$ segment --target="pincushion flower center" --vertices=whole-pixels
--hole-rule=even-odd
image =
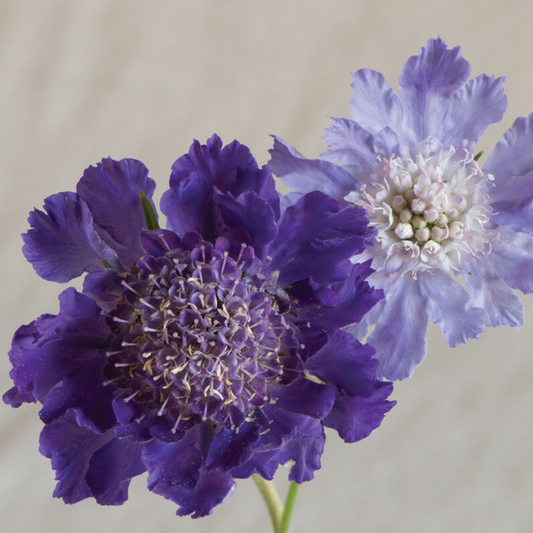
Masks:
[[[450,147],[446,150],[434,151],[433,143],[429,142],[411,158],[401,158],[393,156],[380,164],[379,169],[361,189],[346,196],[346,200],[366,209],[371,225],[378,229],[377,243],[385,253],[380,260],[390,273],[405,268],[412,272],[440,267],[447,271],[460,271],[462,262],[477,257],[490,250],[490,242],[494,236],[490,223],[491,210],[487,204],[487,187],[493,176],[484,174],[472,155],[464,148]]]
[[[230,427],[238,427],[253,409],[269,401],[268,384],[279,380],[282,373],[280,336],[290,327],[278,309],[277,302],[258,281],[246,276],[228,255],[215,253],[211,261],[186,263],[173,259],[148,257],[141,260],[141,270],[136,278],[123,280],[124,292],[113,318],[117,348],[109,353],[108,375],[125,391],[125,401],[142,405],[144,413],[156,410],[158,416],[168,416],[172,422],[172,431],[206,419],[226,423]]]

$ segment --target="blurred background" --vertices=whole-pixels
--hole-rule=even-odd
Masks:
[[[104,157],[142,159],[158,183],[158,196],[165,190],[172,162],[187,151],[193,138],[204,141],[216,131],[226,143],[236,138],[250,147],[261,165],[267,162],[273,132],[312,157],[325,149],[321,136],[330,116],[348,116],[351,72],[367,66],[384,73],[393,88],[405,60],[418,51],[430,37],[442,36],[450,47],[461,45],[474,74],[507,75],[506,89],[510,102],[504,121],[492,127],[479,146],[487,154],[516,117],[533,112],[533,4],[516,0],[379,1],[349,0],[134,1],[127,0],[0,0],[0,251],[2,257],[0,343],[0,389],[10,388],[8,352],[13,331],[45,312],[58,312],[57,295],[64,287],[41,280],[22,257],[20,234],[27,229],[27,213],[54,192],[73,190],[84,169]],[[533,353],[533,296],[525,297],[526,324],[518,331],[507,328],[487,331],[482,337],[456,349],[448,348],[436,327],[429,330],[429,357],[410,380],[398,384],[393,397],[399,403],[386,417],[381,428],[361,443],[347,445],[330,432],[322,464],[313,481],[301,487],[291,531],[312,533],[324,531],[370,533],[392,530],[396,533],[493,532],[528,532],[533,520]],[[129,501],[120,508],[101,507],[89,500],[70,507],[51,497],[55,483],[49,461],[37,452],[41,425],[35,404],[15,410],[2,405],[0,411],[0,528],[11,533],[51,532],[147,533],[156,531],[258,533],[271,531],[267,513],[251,479],[239,482],[236,493],[209,517],[198,520],[174,517],[176,505],[146,491],[144,476],[132,482]],[[287,471],[281,467],[276,482],[285,493]]]

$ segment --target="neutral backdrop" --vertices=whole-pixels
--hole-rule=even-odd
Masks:
[[[0,389],[10,388],[8,352],[13,331],[42,313],[57,311],[57,294],[63,287],[39,279],[22,257],[20,234],[27,229],[27,213],[50,194],[74,188],[85,167],[107,156],[141,158],[157,181],[159,195],[166,189],[171,163],[187,150],[193,138],[203,141],[215,131],[228,143],[235,138],[250,146],[261,165],[267,162],[273,132],[312,157],[326,148],[320,138],[329,116],[347,116],[350,97],[350,72],[366,66],[383,72],[393,87],[404,62],[431,37],[442,36],[451,47],[460,44],[476,75],[483,73],[509,76],[505,85],[510,102],[504,121],[492,127],[479,146],[488,152],[516,117],[533,112],[533,4],[525,1],[413,0],[394,1],[334,0],[153,1],[117,0],[0,0],[0,250],[1,256]],[[429,328],[429,357],[410,380],[397,385],[394,396],[398,403],[371,438],[349,446],[330,432],[320,472],[301,489],[291,532],[329,531],[367,533],[526,532],[533,522],[533,383],[533,296],[525,297],[526,323],[519,331],[505,328],[485,332],[481,339],[455,349],[447,347],[436,328]],[[0,409],[0,530],[15,533],[52,533],[251,532],[269,532],[268,518],[252,481],[239,481],[236,493],[208,519],[175,518],[175,504],[147,492],[145,476],[132,482],[129,501],[120,508],[100,507],[90,500],[69,507],[52,497],[54,477],[48,460],[38,454],[38,437],[41,427],[35,404],[15,410],[2,405]],[[281,468],[276,482],[284,493],[287,471]]]

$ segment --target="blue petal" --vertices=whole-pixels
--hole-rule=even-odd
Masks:
[[[361,321],[377,302],[383,298],[383,292],[372,288],[365,279],[373,272],[369,262],[354,264],[351,268],[351,273],[345,281],[333,284],[330,288],[315,283],[311,278],[293,283],[290,293],[291,297],[299,302],[292,305],[298,310],[296,322],[302,330],[307,322],[313,327],[329,331],[347,326]]]
[[[198,426],[189,430],[182,441],[170,444],[153,441],[147,444],[143,450],[143,460],[148,470],[148,489],[177,503],[180,507],[176,513],[180,516],[191,514],[195,518],[210,514],[214,507],[224,501],[233,491],[236,486],[232,476],[226,472],[219,469],[208,470],[203,466],[201,450],[210,444],[205,441],[202,429]]]
[[[25,244],[23,248],[24,255],[41,277],[48,280],[60,282],[65,282],[78,276],[83,273],[102,268],[102,259],[114,266],[120,265],[115,252],[103,241],[95,230],[92,216],[85,202],[74,194],[66,192],[57,194],[49,197],[45,200],[44,207],[46,213],[38,210],[31,212],[28,220],[32,228],[22,236]]]
[[[329,415],[325,418],[323,422],[326,427],[330,427],[338,431],[340,437],[347,442],[356,442],[365,438],[375,429],[379,427],[385,415],[397,402],[387,400],[393,389],[392,383],[377,382],[371,394],[365,397],[357,396],[353,397],[337,394],[335,403]]]
[[[444,146],[455,145],[466,139],[477,142],[488,126],[501,120],[506,110],[508,101],[502,85],[506,78],[501,77],[496,79],[483,74],[471,80],[454,93],[446,120],[442,128],[445,134],[439,137]]]
[[[259,436],[259,428],[257,425],[245,423],[236,430],[231,430],[223,428],[216,434],[210,447],[206,462],[206,469],[220,468],[227,471],[237,467],[248,460],[252,455],[251,447],[257,440]]]
[[[524,310],[522,302],[509,286],[498,276],[486,269],[487,265],[486,262],[477,262],[470,266],[468,274],[464,276],[465,285],[467,289],[472,296],[471,305],[482,308],[486,311],[489,317],[489,321],[487,325],[493,327],[500,325],[505,325],[513,327],[518,327],[522,325],[524,321]]]
[[[95,432],[102,433],[115,425],[115,419],[112,408],[114,385],[103,386],[105,379],[103,371],[108,362],[104,354],[82,367],[76,369],[63,379],[61,385],[53,389],[43,402],[43,407],[39,413],[42,420],[47,424],[64,415],[70,408],[76,413],[78,425],[86,427]]]
[[[331,283],[343,280],[349,275],[351,269],[346,260],[365,249],[365,244],[371,242],[374,232],[368,228],[364,209],[351,207],[343,208],[334,200],[319,192],[313,192],[306,195],[293,206],[286,209],[278,225],[278,234],[269,249],[269,254],[272,258],[270,269],[280,271],[279,282],[280,286],[286,286],[297,280],[309,277],[320,283]]]
[[[161,201],[161,210],[167,218],[167,227],[182,235],[188,232],[195,232],[203,234],[207,239],[214,233],[214,229],[204,227],[205,223],[204,221],[210,200],[211,189],[207,179],[199,172],[193,172],[188,176],[178,181],[176,184],[163,194]]]
[[[15,334],[9,355],[13,368],[10,374],[19,393],[29,395],[34,401],[41,400],[60,382],[74,370],[94,361],[108,346],[109,330],[100,312],[100,308],[88,297],[70,288],[59,295],[60,312],[57,316],[43,315],[29,325],[20,327]]]
[[[382,74],[370,69],[360,69],[353,76],[352,88],[355,93],[350,103],[350,113],[354,121],[367,131],[376,134],[384,128],[388,127],[398,134],[403,130],[403,112],[401,103],[394,90],[390,87]]]
[[[322,424],[316,420],[308,419],[305,426],[300,426],[298,434],[289,440],[277,453],[277,460],[280,464],[284,464],[294,462],[290,469],[289,480],[298,483],[312,480],[314,477],[314,471],[320,469],[321,465],[320,459],[324,449],[325,441],[325,436]]]
[[[499,240],[494,242],[492,252],[485,257],[483,261],[487,268],[495,274],[503,279],[507,285],[514,289],[518,289],[525,293],[529,293],[533,291],[533,237],[524,233],[515,232],[506,228],[500,227],[500,236]]]
[[[109,246],[117,252],[123,264],[128,270],[142,254],[142,250],[140,238],[141,230],[147,227],[146,222],[139,195],[141,190],[150,200],[155,188],[155,182],[148,177],[148,171],[142,162],[132,159],[124,159],[117,161],[108,158],[95,165],[86,169],[77,186],[77,193],[88,205],[93,217],[98,233]]]
[[[59,419],[51,424],[44,427],[40,437],[40,453],[51,460],[52,467],[56,472],[57,485],[53,497],[61,498],[68,504],[75,503],[93,495],[87,481],[87,476],[90,466],[90,461],[94,454],[115,438],[112,430],[102,434],[97,434],[86,428],[79,427],[72,417]]]
[[[333,126],[326,128],[326,132],[323,138],[330,148],[327,152],[323,153],[321,157],[332,162],[337,162],[367,170],[371,168],[377,159],[377,155],[374,149],[374,138],[372,134],[365,130],[357,123],[348,119],[338,119],[332,118],[333,122]]]
[[[327,343],[305,363],[305,369],[312,375],[327,383],[332,384],[337,392],[351,396],[369,396],[376,384],[375,373],[379,362],[373,358],[375,351],[373,347],[359,343],[351,334],[341,331],[335,331],[329,338]]]
[[[86,479],[92,494],[100,505],[121,505],[128,499],[128,489],[131,479],[145,472],[146,468],[141,459],[142,445],[123,439],[114,438],[94,453],[90,461]]]
[[[343,202],[346,195],[358,188],[358,182],[352,175],[341,167],[327,161],[307,159],[293,148],[277,137],[274,137],[274,147],[270,150],[271,158],[269,164],[274,174],[280,178],[283,183],[295,191],[306,193],[312,191],[319,191],[330,196],[338,201]]]
[[[312,418],[321,419],[325,417],[331,409],[334,399],[334,391],[329,387],[318,384],[302,378],[289,385],[274,385],[269,388],[271,392],[277,408],[288,412],[302,414]]]
[[[276,235],[277,231],[274,214],[267,202],[252,191],[245,192],[235,199],[230,194],[222,194],[219,190],[214,190],[214,200],[220,208],[222,217],[225,223],[230,230],[234,228],[243,228],[250,236],[250,242],[256,254],[259,258],[264,259],[264,251],[266,246],[273,240]],[[217,233],[221,235],[222,231]]]
[[[407,379],[426,356],[426,341],[425,336],[428,319],[423,298],[418,283],[410,275],[384,280],[380,279],[379,272],[371,277],[370,282],[384,288],[386,301],[378,318],[374,330],[367,340],[376,350],[376,358],[381,361],[377,375],[392,381]]]
[[[466,343],[469,338],[479,338],[480,333],[484,332],[484,327],[489,318],[486,312],[482,308],[473,307],[470,301],[470,295],[455,281],[447,274],[440,270],[435,270],[419,273],[418,280],[420,287],[420,291],[425,301],[426,311],[433,322],[440,325],[442,331],[449,345],[455,347],[461,343]]]
[[[485,166],[486,170],[494,176],[494,186],[489,190],[490,200],[496,211],[503,209],[507,211],[518,207],[526,200],[526,208],[531,204],[530,200],[533,196],[533,113],[526,118],[522,117],[516,119],[513,125],[504,135],[490,155]]]
[[[405,112],[406,125],[415,136],[415,141],[419,142],[430,136],[441,138],[446,117],[451,105],[451,96],[468,80],[470,73],[470,65],[461,55],[460,47],[449,50],[443,40],[439,38],[435,40],[430,39],[417,56],[412,56],[406,63],[399,78],[399,97]]]

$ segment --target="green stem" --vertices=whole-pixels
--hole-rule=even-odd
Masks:
[[[252,477],[258,488],[260,493],[264,500],[268,509],[272,523],[274,533],[277,533],[284,513],[282,502],[272,482],[264,479],[255,473]]]
[[[286,498],[285,505],[283,513],[279,527],[276,533],[288,533],[289,526],[295,502],[299,487],[298,483],[291,482],[288,493]]]

